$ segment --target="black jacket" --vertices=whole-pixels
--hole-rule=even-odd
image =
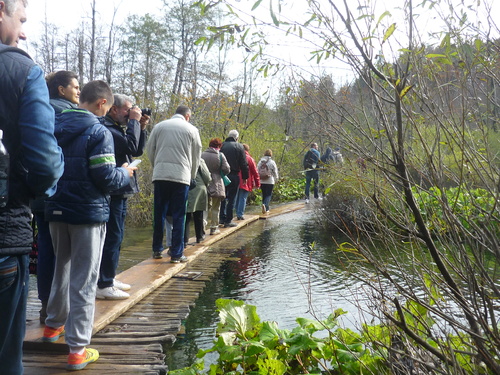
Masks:
[[[224,142],[220,150],[225,156],[230,166],[231,171],[229,172],[232,174],[238,174],[241,170],[242,179],[247,180],[249,177],[249,170],[247,161],[245,151],[242,144],[238,143],[233,137],[228,137]]]
[[[139,121],[135,120],[129,120],[126,126],[126,128],[117,123],[109,116],[99,118],[100,122],[110,131],[113,137],[115,153],[116,165],[119,167],[126,163],[131,163],[133,157],[138,157],[143,154],[147,136],[147,130],[141,130]],[[112,195],[131,195],[139,192],[139,189],[136,172],[134,172],[134,176],[131,180],[130,184],[120,189],[109,193]]]

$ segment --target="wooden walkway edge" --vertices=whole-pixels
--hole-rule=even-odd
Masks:
[[[130,373],[153,374],[165,373],[161,343],[168,341],[173,342],[184,318],[189,314],[189,309],[203,289],[208,277],[217,271],[216,262],[199,262],[205,276],[187,284],[188,278],[174,277],[198,263],[194,262],[209,250],[210,246],[255,221],[298,210],[304,207],[303,201],[275,207],[269,215],[245,215],[246,219],[238,222],[238,227],[221,228],[221,234],[209,236],[202,243],[187,247],[184,254],[190,258],[187,263],[172,264],[165,251],[164,258],[158,260],[150,258],[151,248],[144,249],[146,260],[122,272],[118,277],[121,281],[132,285],[129,298],[124,300],[96,300],[92,345],[100,351],[101,357],[96,364],[89,365],[83,372],[114,374]],[[68,350],[63,337],[55,343],[41,343],[44,326],[39,323],[38,316],[30,315],[28,319],[24,347],[25,374],[49,374],[64,373],[64,365]],[[130,355],[130,363],[125,363],[119,348],[127,344],[132,344]],[[139,334],[131,333],[129,325],[148,327]],[[167,298],[161,285],[170,284],[166,289],[169,293]],[[193,290],[186,289],[188,285],[196,285]],[[139,310],[135,311],[134,306]]]

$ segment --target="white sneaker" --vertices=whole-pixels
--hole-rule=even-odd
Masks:
[[[130,296],[129,294],[115,287],[107,287],[102,289],[98,288],[97,287],[96,298],[99,299],[120,300],[129,298]]]
[[[305,200],[305,204],[308,204],[309,203],[309,199],[307,197]]]
[[[128,284],[122,282],[116,279],[113,280],[113,285],[114,287],[123,291],[127,291],[131,289],[131,286]]]

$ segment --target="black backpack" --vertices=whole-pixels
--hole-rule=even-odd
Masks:
[[[308,170],[309,169],[315,169],[318,161],[316,155],[310,150],[305,154],[304,161],[304,169]]]

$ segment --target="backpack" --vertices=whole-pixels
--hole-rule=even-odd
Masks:
[[[260,179],[266,179],[270,177],[271,177],[271,172],[268,166],[267,165],[267,161],[263,160],[261,160],[258,171]]]
[[[308,170],[311,169],[315,169],[318,161],[316,155],[310,150],[305,154],[304,161],[304,169]]]

